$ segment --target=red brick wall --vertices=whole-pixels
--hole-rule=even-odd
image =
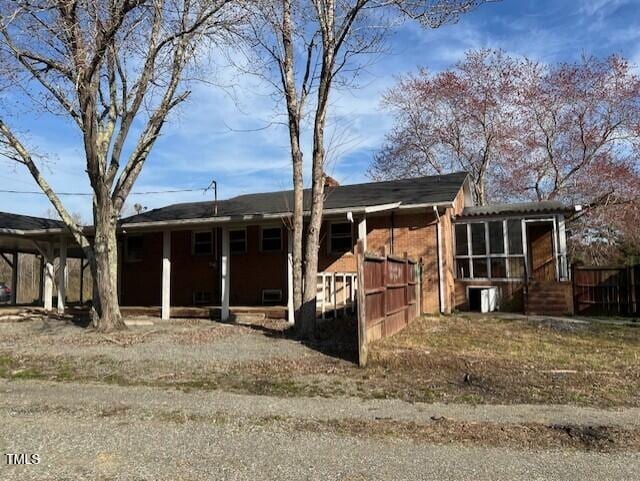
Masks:
[[[438,276],[435,217],[433,213],[425,209],[424,213],[418,214],[393,214],[393,234],[392,230],[392,219],[390,214],[367,217],[367,249],[371,252],[382,252],[386,248],[388,253],[393,253],[399,255],[406,253],[411,257],[422,260],[423,265],[422,288],[422,312],[437,312],[439,308]],[[321,230],[321,245],[319,255],[319,271],[332,272],[356,272],[356,261],[353,251],[340,255],[330,254],[328,246],[328,222],[325,222]],[[357,223],[354,223],[353,239],[357,239]]]
[[[439,308],[439,284],[437,256],[436,221],[433,213],[426,209],[422,214],[394,214],[392,235],[392,218],[389,214],[367,218],[367,242],[369,251],[381,251],[386,247],[388,253],[405,254],[422,261],[422,312],[437,312]],[[260,226],[247,226],[247,252],[230,255],[230,304],[239,306],[261,305],[263,289],[281,289],[283,294],[283,304],[286,304],[287,284],[287,231],[283,225],[283,249],[277,252],[260,252]],[[177,231],[172,233],[172,305],[192,305],[194,291],[212,291],[214,305],[219,304],[219,262],[220,238],[218,229],[217,256],[192,256],[191,251],[191,231]],[[122,263],[122,305],[161,305],[162,233],[144,234],[145,253],[142,262]],[[326,221],[321,230],[321,244],[319,254],[319,271],[334,272],[356,272],[356,267],[354,251],[341,254],[330,254],[328,246],[328,229]],[[443,246],[450,245],[452,232],[449,222],[443,229]],[[453,263],[445,260],[446,270],[453,269]],[[354,224],[353,239],[357,238],[357,224]],[[453,280],[451,281],[451,293],[454,298]]]
[[[220,242],[214,242],[214,255],[192,255],[192,231],[176,231],[171,234],[171,304],[175,306],[186,306],[193,305],[193,294],[198,291],[211,293],[213,305],[219,304],[220,295],[219,286],[219,256],[216,251]],[[218,235],[218,231],[214,230],[215,234]]]
[[[217,254],[203,256],[192,254],[192,231],[176,231],[171,234],[171,302],[173,306],[186,306],[193,305],[193,296],[196,291],[211,292],[214,305],[219,303],[219,258]],[[125,253],[126,248],[123,252],[121,282],[121,304],[127,306],[157,306],[161,305],[163,233],[148,233],[143,235],[144,254],[141,261],[135,262],[127,262]],[[214,243],[214,249],[218,247],[219,242]]]
[[[143,235],[143,242],[144,254],[141,260],[136,262],[128,262],[126,258],[126,248],[122,251],[121,294],[121,304],[127,306],[159,306],[161,302],[162,272],[162,233],[148,233]],[[126,235],[123,239],[126,246]]]
[[[260,226],[247,226],[247,252],[240,254],[232,254],[230,260],[230,305],[235,306],[245,306],[260,305],[262,301],[262,289],[282,289],[283,305],[286,305],[287,285],[287,232],[283,225],[282,232],[283,240],[281,252],[260,252]]]

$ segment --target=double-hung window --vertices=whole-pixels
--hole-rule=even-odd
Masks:
[[[214,252],[214,238],[213,231],[209,230],[207,231],[198,231],[192,233],[192,251],[193,255],[212,255]]]
[[[353,245],[352,234],[352,225],[349,221],[344,223],[333,223],[329,224],[330,229],[329,246],[330,253],[344,253],[350,251]]]
[[[282,227],[265,227],[261,229],[261,251],[265,252],[276,251],[282,251]]]
[[[236,230],[229,230],[229,241],[230,253],[235,254],[241,254],[246,253],[247,249],[247,231],[244,229],[240,229]]]

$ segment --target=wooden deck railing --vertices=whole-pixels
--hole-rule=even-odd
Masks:
[[[317,302],[321,317],[324,321],[329,313],[335,319],[341,312],[344,317],[349,313],[353,314],[355,311],[357,283],[357,272],[320,272],[317,277]]]

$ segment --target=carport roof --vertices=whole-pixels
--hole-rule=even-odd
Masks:
[[[24,215],[0,212],[0,229],[20,231],[45,230],[50,229],[59,229],[64,227],[64,223],[61,221],[43,218]]]
[[[406,179],[339,186],[326,188],[325,210],[356,208],[398,203],[404,206],[452,203],[468,177],[464,171],[450,174]],[[217,201],[217,214],[214,215],[214,205],[213,201],[176,204],[156,209],[126,218],[120,222],[125,225],[131,224],[226,217],[255,216],[274,214],[283,214],[291,212],[293,205],[293,190],[242,195],[226,200]],[[304,209],[308,211],[311,201],[311,189],[304,189]]]

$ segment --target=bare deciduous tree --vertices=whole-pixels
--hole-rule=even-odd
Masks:
[[[615,258],[616,245],[626,245],[629,252],[637,239],[629,219],[636,218],[640,195],[640,167],[636,159],[640,149],[640,79],[624,59],[614,56],[606,59],[584,58],[580,62],[549,65],[481,50],[468,53],[465,59],[452,69],[433,76],[425,71],[402,79],[385,97],[385,103],[396,116],[396,124],[369,172],[376,178],[403,177],[462,169],[470,172],[479,204],[487,200],[559,200],[569,204],[581,204],[585,208],[572,227],[573,237],[583,251],[589,244],[595,248],[589,260],[598,261]],[[486,182],[492,187],[490,196],[486,196]]]
[[[409,19],[417,20],[426,27],[434,28],[457,19],[461,15],[484,1],[480,0],[263,0],[253,5],[254,18],[249,37],[268,61],[267,77],[286,100],[287,122],[290,134],[294,185],[294,300],[299,334],[305,338],[312,333],[315,321],[318,254],[324,199],[325,164],[327,156],[325,134],[331,93],[336,86],[350,86],[369,57],[380,54],[386,33],[392,28]],[[310,118],[312,134],[310,210],[303,253],[303,165],[300,139],[302,123],[307,114]]]
[[[443,173],[458,170],[469,171],[476,200],[481,206],[487,202],[486,184],[495,164],[512,145],[514,130],[513,106],[515,99],[516,61],[499,51],[479,50],[470,52],[452,69],[433,75],[423,69],[416,74],[403,77],[384,97],[383,104],[395,115],[396,125],[388,135],[381,151],[376,156],[369,173],[373,178],[406,177]]]
[[[234,23],[229,0],[49,0],[17,1],[1,0],[0,5],[0,77],[30,98],[37,105],[51,112],[65,116],[79,129],[86,160],[86,170],[93,193],[93,219],[95,232],[89,237],[73,218],[42,174],[32,150],[0,113],[0,155],[24,165],[46,195],[78,244],[82,246],[89,261],[95,282],[94,303],[94,326],[103,331],[124,328],[117,296],[117,258],[116,225],[123,206],[168,116],[190,94],[184,78],[199,54],[204,42],[214,40]]]

